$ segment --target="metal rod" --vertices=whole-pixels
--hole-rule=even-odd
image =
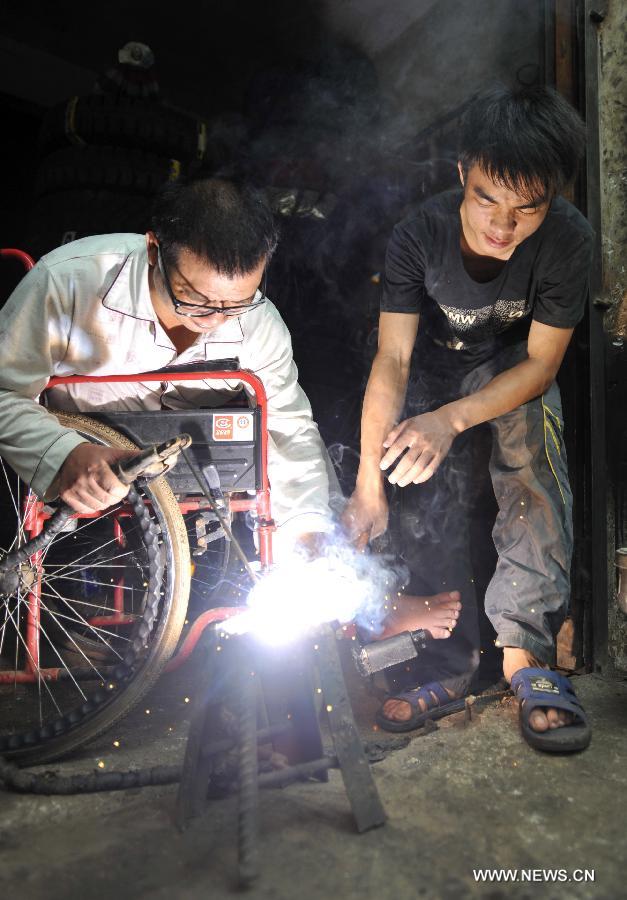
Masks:
[[[235,747],[238,742],[235,738],[226,738],[216,741],[202,747],[201,755],[204,759],[220,753],[227,752]],[[285,725],[278,725],[259,730],[257,733],[257,744],[269,741],[273,738],[292,730],[292,723]]]
[[[258,877],[258,770],[257,739],[257,700],[256,683],[253,676],[244,668],[241,680],[239,738],[238,856],[239,881],[242,887],[249,886]],[[247,654],[248,642],[243,641],[241,648],[243,655]]]
[[[299,780],[310,777],[314,777],[322,771],[339,767],[337,756],[334,755],[330,756],[325,756],[318,759],[291,766],[271,772],[258,774],[258,783],[260,788],[277,787],[282,787]]]

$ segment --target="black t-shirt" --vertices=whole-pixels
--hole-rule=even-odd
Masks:
[[[462,189],[440,194],[428,200],[395,228],[388,246],[381,309],[385,312],[420,313],[421,327],[436,343],[480,357],[491,354],[500,347],[526,339],[532,319],[547,325],[566,328],[574,327],[583,317],[588,290],[588,281],[593,245],[593,231],[586,219],[572,204],[560,197],[554,198],[543,224],[517,247],[496,278],[486,283],[475,282],[467,272],[462,261],[460,207],[463,197]]]

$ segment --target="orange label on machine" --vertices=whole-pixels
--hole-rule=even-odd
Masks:
[[[228,414],[214,414],[213,419],[213,439],[216,441],[252,441],[254,436],[253,425],[253,414],[249,413],[236,414],[238,415]]]

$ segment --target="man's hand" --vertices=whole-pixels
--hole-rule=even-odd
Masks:
[[[388,477],[389,482],[403,487],[411,483],[420,484],[431,478],[450,449],[453,440],[458,432],[451,422],[449,414],[444,408],[440,409],[411,418],[402,422],[391,431],[384,442],[384,447],[387,451],[381,460],[380,469],[385,470],[404,454]]]
[[[59,496],[76,512],[85,513],[106,509],[123,499],[130,489],[118,479],[110,466],[119,460],[134,456],[137,451],[131,451],[97,445],[85,442],[75,447],[66,458],[58,474],[55,486]]]
[[[389,513],[387,500],[380,479],[378,484],[370,489],[363,488],[358,486],[349,501],[342,516],[342,525],[348,536],[358,549],[363,549],[370,540],[381,535],[387,530]]]

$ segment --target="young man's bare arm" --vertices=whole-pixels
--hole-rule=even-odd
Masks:
[[[382,469],[386,469],[406,450],[405,454],[389,477],[391,482],[403,487],[410,483],[422,483],[432,476],[446,455],[455,436],[464,430],[508,412],[543,393],[555,379],[574,329],[552,327],[533,321],[528,340],[528,358],[498,375],[480,390],[429,413],[406,420],[393,429],[385,441],[387,451],[380,464]]]
[[[418,314],[384,313],[380,315],[378,350],[373,363],[364,399],[361,424],[361,456],[355,491],[347,507],[344,517],[344,523],[353,538],[361,536],[366,540],[383,532],[387,526],[387,504],[383,488],[383,479],[380,464],[384,449],[383,442],[398,420],[404,403],[411,357],[417,333],[419,318]]]

